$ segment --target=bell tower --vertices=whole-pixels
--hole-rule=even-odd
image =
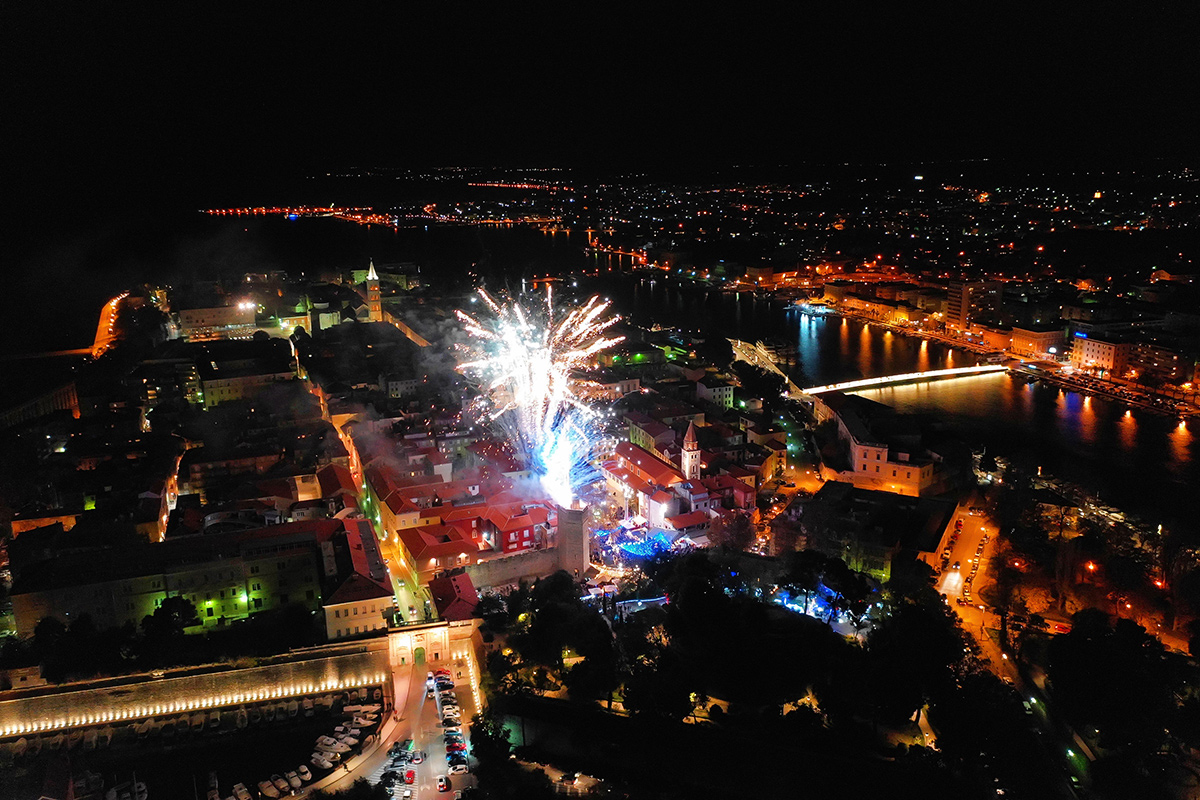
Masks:
[[[685,479],[690,481],[699,479],[701,466],[700,461],[700,453],[694,423],[690,422],[685,435],[681,457],[681,469]]]
[[[370,322],[383,322],[381,296],[379,278],[373,264],[373,259],[370,264],[366,280],[367,298]]]

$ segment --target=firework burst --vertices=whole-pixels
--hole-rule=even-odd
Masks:
[[[457,370],[481,380],[486,390],[481,399],[482,413],[501,430],[515,451],[558,504],[566,506],[573,501],[576,488],[595,479],[596,471],[592,464],[601,436],[598,413],[583,403],[572,388],[571,373],[588,365],[593,356],[623,339],[603,335],[619,318],[607,314],[610,304],[593,297],[583,305],[568,310],[556,308],[548,286],[543,303],[529,307],[510,297],[498,301],[482,290],[478,293],[491,314],[481,319],[459,310],[458,316],[474,343],[460,348],[464,357]]]

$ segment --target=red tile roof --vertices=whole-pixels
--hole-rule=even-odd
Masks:
[[[452,575],[442,575],[430,581],[428,587],[440,616],[447,621],[458,621],[472,618],[479,601],[478,594],[469,576],[463,573]]]
[[[365,601],[365,600],[390,598],[394,595],[392,589],[361,574],[354,572],[324,601],[323,605],[328,606]]]
[[[404,546],[419,568],[422,559],[427,559],[454,556],[465,553],[469,555],[478,552],[479,547],[469,536],[455,526],[433,524],[399,530],[398,534]]]
[[[623,461],[626,468],[643,479],[654,483],[660,486],[668,487],[684,480],[683,475],[674,467],[659,459],[648,451],[629,442],[620,442],[614,450],[619,462]]]

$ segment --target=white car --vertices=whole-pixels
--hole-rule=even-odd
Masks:
[[[448,773],[452,775],[457,774],[465,774],[469,773],[469,768],[464,764],[453,764],[448,767]]]

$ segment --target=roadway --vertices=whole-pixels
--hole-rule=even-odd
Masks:
[[[416,781],[412,786],[415,798],[434,798],[448,796],[437,791],[436,778],[447,773],[442,729],[436,701],[426,696],[426,672],[441,668],[448,669],[454,676],[455,692],[462,710],[463,732],[469,747],[470,743],[468,722],[478,710],[477,690],[478,668],[469,654],[465,659],[444,659],[420,665],[409,665],[395,670],[394,675],[397,702],[391,717],[382,725],[378,747],[344,762],[344,766],[312,784],[298,794],[302,797],[318,787],[327,792],[340,791],[350,787],[360,777],[377,784],[384,772],[390,769],[391,759],[387,751],[393,743],[414,739],[416,749],[426,754],[424,762],[410,766],[416,772]],[[450,776],[453,790],[477,785],[474,773]],[[406,786],[397,783],[395,795],[399,796]],[[474,769],[475,759],[468,755],[469,765]],[[403,771],[396,767],[396,772],[402,775]]]
[[[119,309],[120,302],[127,297],[129,293],[125,292],[109,300],[102,308],[94,341],[91,351],[93,358],[99,358],[112,344],[115,338],[115,325]]]
[[[1024,701],[1030,701],[1031,723],[1038,732],[1040,745],[1051,762],[1065,766],[1086,783],[1086,771],[1081,758],[1070,755],[1077,750],[1090,757],[1087,747],[1074,731],[1053,713],[1045,694],[1025,679],[1018,664],[1005,651],[999,638],[999,617],[978,597],[978,589],[990,582],[987,573],[990,561],[997,551],[997,527],[981,513],[970,512],[972,505],[983,502],[974,493],[956,509],[955,519],[964,521],[959,539],[951,548],[949,564],[936,581],[938,591],[945,594],[951,607],[960,617],[964,629],[973,636],[992,672],[1015,688]],[[1064,771],[1060,779],[1047,788],[1048,796],[1076,797],[1067,779],[1072,772]],[[972,573],[970,603],[963,605],[958,603]],[[958,570],[951,569],[956,560],[961,565]]]

